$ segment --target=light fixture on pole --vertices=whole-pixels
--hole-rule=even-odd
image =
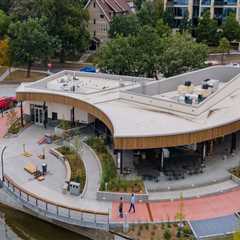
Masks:
[[[4,182],[4,162],[3,161],[4,153],[7,147],[5,146],[4,146],[1,153],[1,161],[2,175],[2,182]]]

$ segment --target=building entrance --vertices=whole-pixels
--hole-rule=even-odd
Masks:
[[[31,117],[32,122],[37,125],[42,126],[44,126],[45,119],[47,118],[47,107],[44,111],[44,106],[38,105],[33,105],[33,103],[30,107]]]

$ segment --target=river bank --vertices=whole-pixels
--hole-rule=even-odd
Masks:
[[[6,206],[0,203],[0,212],[5,213],[5,219],[7,227],[7,231],[8,231],[10,236],[14,237],[12,239],[16,240],[15,235],[21,240],[53,240],[54,235],[54,239],[61,240],[88,240],[88,239],[79,235],[54,225],[46,222],[24,213]]]

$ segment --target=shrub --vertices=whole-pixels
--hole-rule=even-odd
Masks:
[[[148,230],[149,230],[149,224],[147,222],[145,225],[145,229]]]
[[[81,187],[81,191],[84,188],[86,180],[86,173],[84,164],[80,157],[73,149],[68,147],[69,146],[63,146],[57,149],[57,150],[65,156],[69,163],[71,170],[71,181],[74,181],[80,183]]]
[[[192,234],[192,232],[188,224],[185,224],[182,230],[183,230],[184,235],[187,236]]]
[[[100,189],[101,191],[105,191],[107,190],[115,192],[116,191],[122,191],[127,192],[129,189],[129,192],[139,192],[144,190],[144,185],[142,181],[143,180],[138,179],[134,180],[126,180],[121,178],[117,176],[117,172],[114,160],[112,156],[108,151],[102,139],[94,137],[87,139],[87,144],[96,152],[101,162],[102,168],[102,174],[100,184]],[[108,189],[105,189],[105,183],[108,183]]]
[[[11,124],[8,130],[8,133],[12,134],[16,134],[19,133],[19,132],[21,128],[20,118],[19,120],[18,118],[16,121]]]
[[[172,236],[170,231],[171,230],[167,229],[165,230],[163,235],[165,240],[170,240]]]
[[[60,128],[64,130],[72,129],[71,128],[71,123],[68,121],[64,120],[60,120],[60,122],[58,126],[58,128]]]

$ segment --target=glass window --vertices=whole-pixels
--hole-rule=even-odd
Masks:
[[[173,11],[174,9],[174,16],[177,17],[182,17],[187,16],[188,12],[188,9],[185,7],[174,7]]]
[[[174,4],[177,5],[188,5],[188,0],[174,0]]]
[[[206,7],[202,7],[201,10],[201,17],[205,11],[210,11],[210,8]]]
[[[223,11],[223,17],[227,17],[230,13],[235,13],[236,15],[236,8],[224,8]]]
[[[211,5],[211,0],[201,0],[201,4],[204,5]]]

